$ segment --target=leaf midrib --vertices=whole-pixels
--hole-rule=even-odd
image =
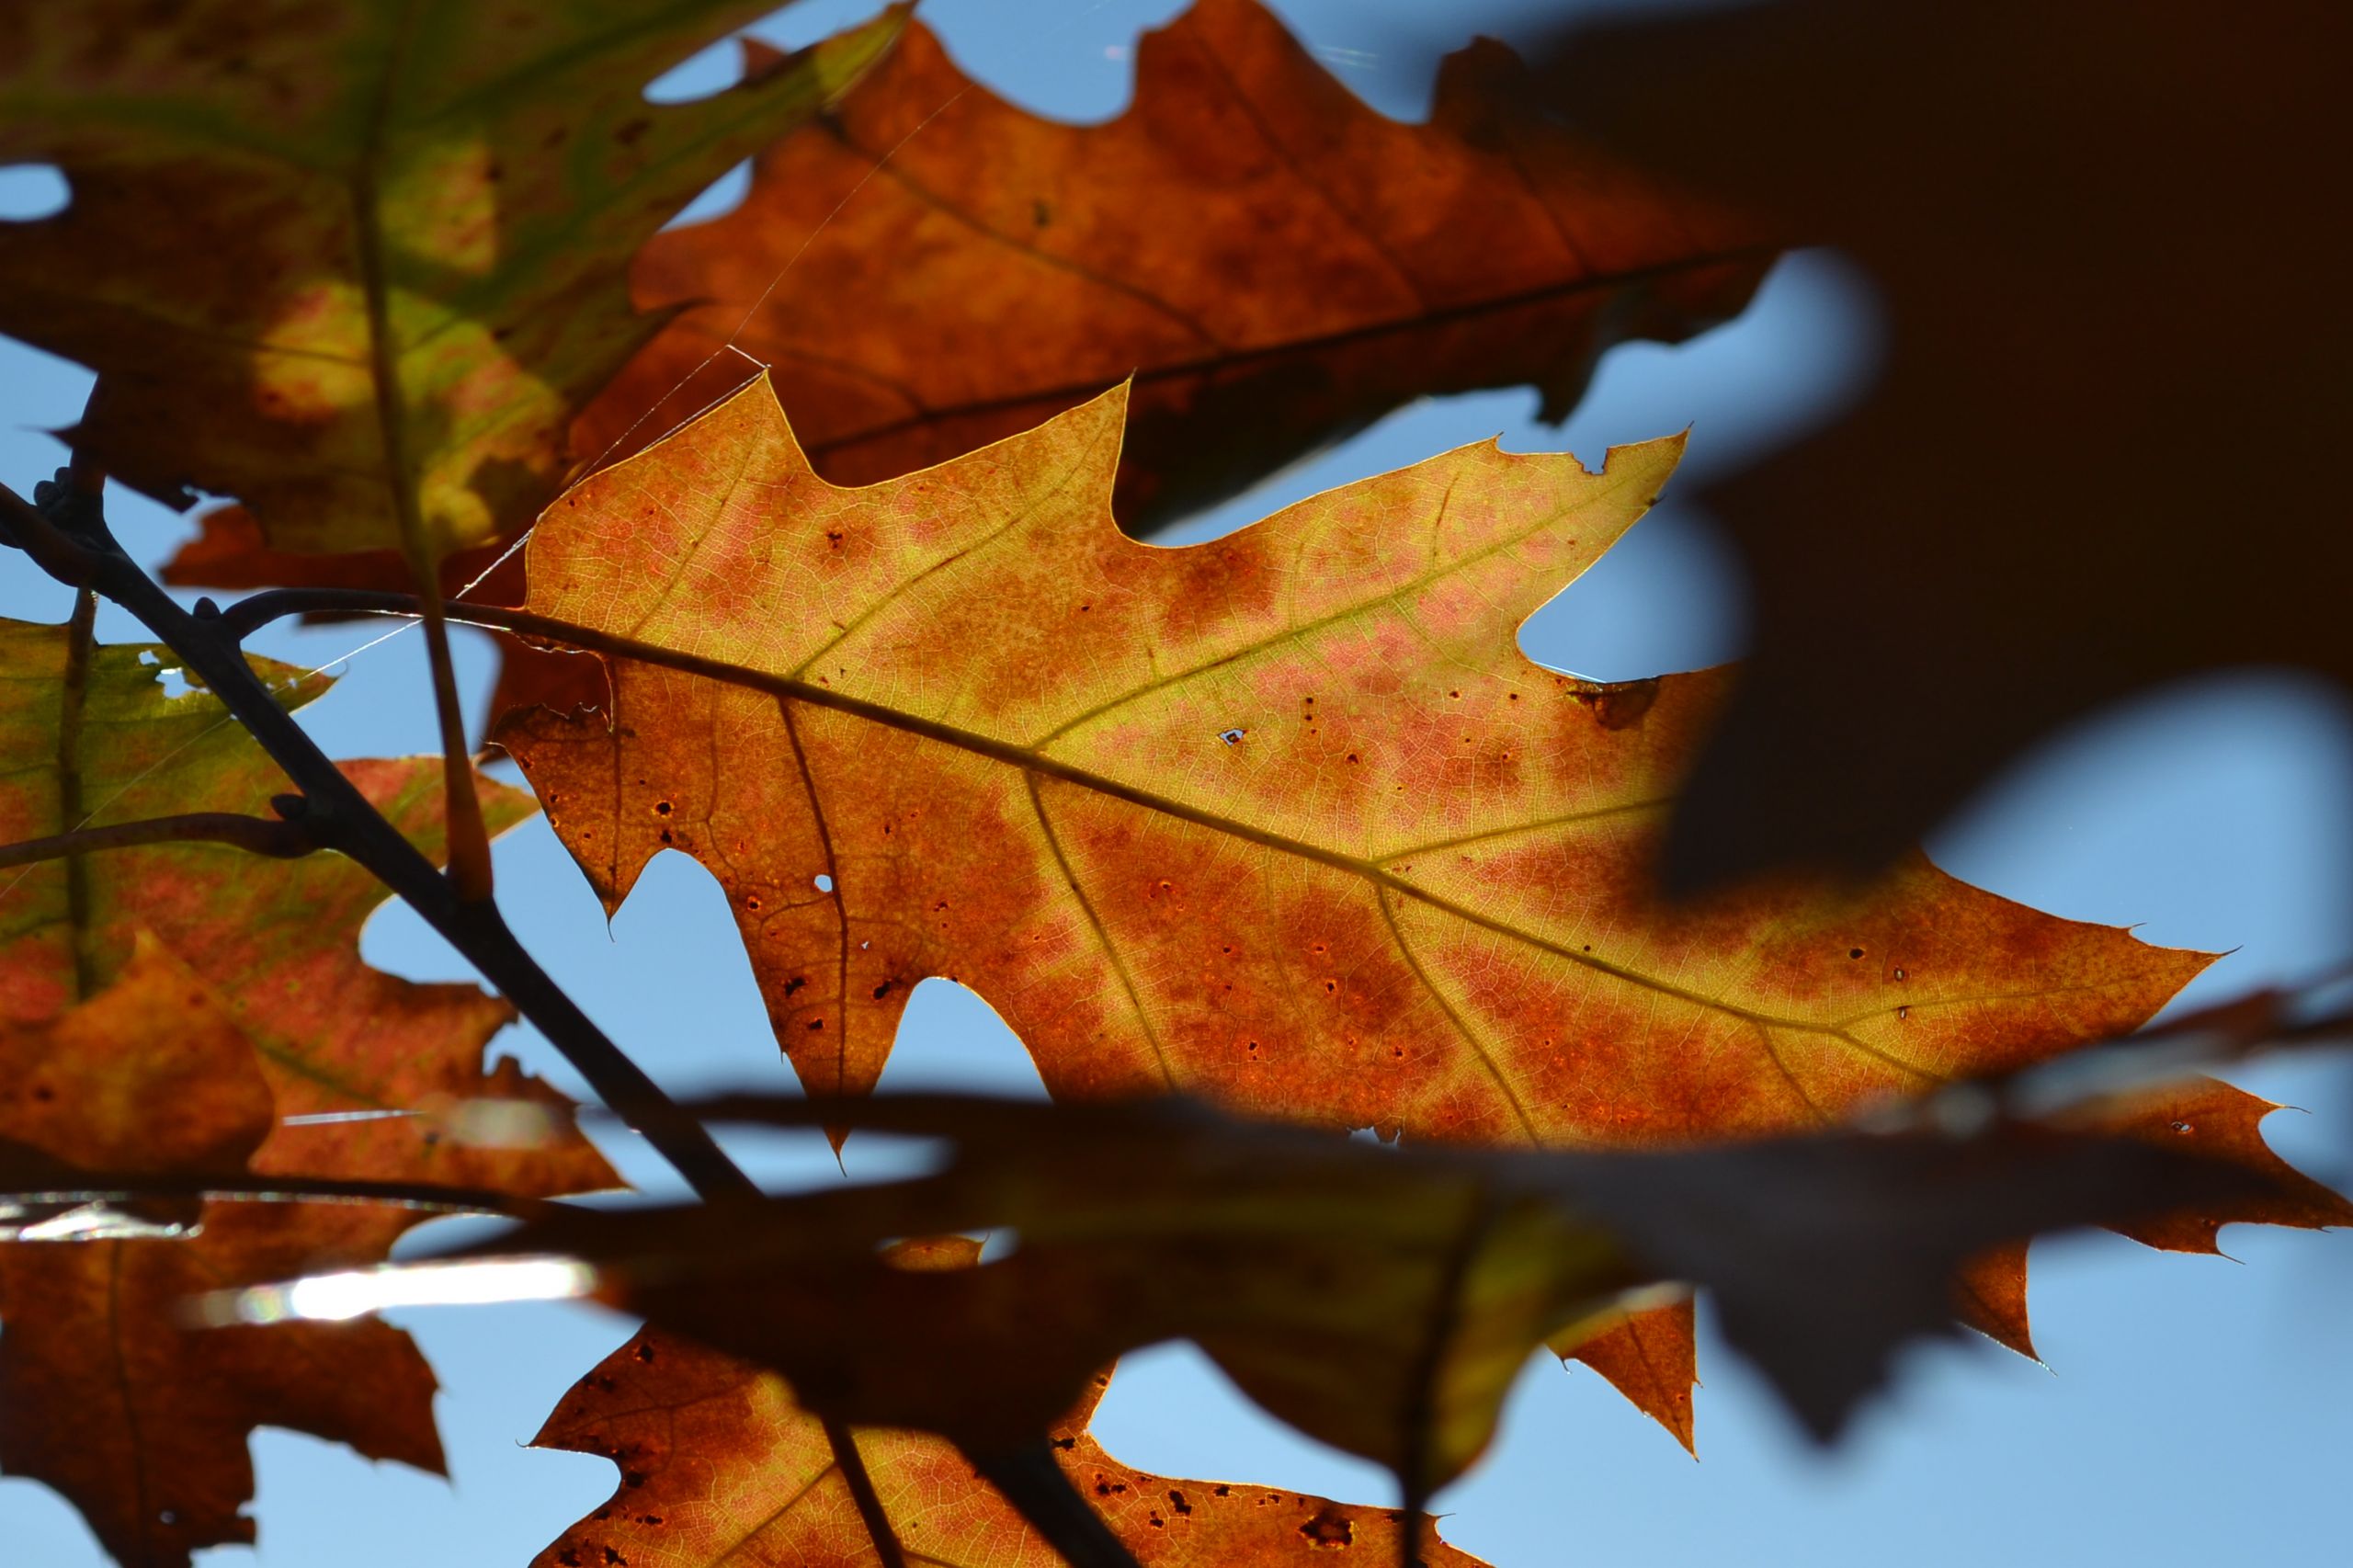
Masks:
[[[947,745],[1037,777],[1052,779],[1272,850],[1333,868],[1420,904],[1575,965],[1665,997],[1763,1027],[1832,1038],[1859,1054],[1927,1082],[1942,1082],[1942,1075],[1862,1041],[1838,1023],[1772,1014],[1743,1006],[1546,938],[1404,879],[1381,862],[1332,849],[1138,787],[1024,746],[923,718],[803,680],[762,672],[527,612],[505,612],[468,606],[451,608],[465,619],[573,644],[585,650],[665,667],[806,703]]]

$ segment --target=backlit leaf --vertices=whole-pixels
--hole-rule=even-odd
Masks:
[[[576,456],[601,460],[618,442],[643,445],[743,381],[748,355],[765,364],[820,473],[858,484],[907,473],[1025,429],[1133,374],[1131,428],[1117,506],[1124,526],[1144,530],[1220,498],[1418,395],[1530,383],[1541,390],[1546,418],[1565,417],[1600,351],[1623,337],[1679,337],[1739,311],[1771,257],[1762,232],[1627,173],[1536,108],[1510,51],[1483,40],[1443,63],[1429,123],[1403,125],[1370,110],[1253,0],[1203,0],[1137,45],[1134,102],[1111,122],[1079,127],[1034,118],[967,78],[918,22],[889,60],[830,111],[763,151],[741,208],[651,239],[631,274],[639,305],[683,312],[619,377],[576,427]]]
[[[395,548],[426,560],[520,524],[554,489],[573,415],[662,321],[630,308],[624,272],[638,244],[713,178],[856,79],[896,33],[896,13],[702,103],[653,106],[641,90],[665,69],[773,6],[766,0],[689,0],[655,9],[624,0],[202,0],[164,9],[132,0],[0,6],[0,162],[53,163],[73,187],[72,204],[51,219],[0,225],[0,329],[99,370],[103,390],[73,440],[119,478],[167,498],[188,486],[242,497],[274,544],[304,551]]]
[[[1787,878],[1684,910],[1654,903],[1647,881],[1665,810],[1729,681],[1723,671],[1602,686],[1534,665],[1514,645],[1518,624],[1631,526],[1666,481],[1678,442],[1617,449],[1599,475],[1570,460],[1473,447],[1313,498],[1222,540],[1171,551],[1126,540],[1108,514],[1125,396],[1117,391],[1019,437],[897,482],[843,491],[816,477],[765,387],[753,386],[654,449],[584,483],[543,520],[530,548],[531,608],[696,670],[617,659],[610,714],[514,714],[498,732],[609,909],[664,847],[699,858],[724,888],[786,1052],[814,1092],[856,1095],[874,1085],[913,985],[941,974],[978,990],[1021,1036],[1057,1097],[1186,1089],[1251,1113],[1449,1140],[1624,1146],[1798,1130],[1958,1076],[2013,1068],[2136,1027],[2208,960],[2034,912],[1952,881],[1916,855],[1862,892]]]
[[[334,854],[272,861],[217,844],[166,844],[32,865],[0,881],[0,1027],[16,1041],[72,1039],[0,1096],[0,1133],[85,1167],[245,1168],[256,1174],[423,1181],[541,1196],[616,1185],[558,1095],[506,1062],[485,1073],[483,1049],[513,1011],[471,984],[418,984],[374,971],[358,954],[360,926],[387,894],[358,865]],[[369,1454],[438,1469],[431,1374],[404,1335],[378,1324],[277,1326],[191,1335],[178,1315],[188,1294],[381,1258],[420,1212],[368,1205],[208,1208],[199,1238],[5,1247],[5,1296],[0,1301],[0,1464],[58,1483],[127,1564],[183,1564],[195,1547],[253,1539],[244,1433],[264,1421],[341,1439]],[[76,744],[61,744],[70,691],[66,629],[0,622],[0,748],[13,762],[0,784],[0,843],[63,832],[69,777],[86,820],[101,824],[194,809],[263,813],[287,782],[208,693],[168,694],[158,677],[176,661],[165,650],[129,645],[97,648],[81,686]],[[352,778],[428,854],[441,848],[439,759],[350,764]],[[541,1136],[521,1147],[491,1148],[456,1135],[452,1109],[478,1098],[516,1102]],[[256,660],[290,707],[317,697],[325,680]],[[485,781],[485,808],[494,829],[520,820],[529,801]],[[235,1114],[210,1115],[194,1084],[238,1098]],[[182,1139],[215,1137],[219,1151],[175,1151]]]

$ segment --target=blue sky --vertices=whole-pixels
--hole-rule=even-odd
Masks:
[[[2040,1245],[2033,1298],[2048,1370],[1980,1343],[1927,1350],[1844,1449],[1816,1455],[1721,1344],[1704,1345],[1697,1464],[1590,1374],[1531,1363],[1489,1460],[1439,1499],[1449,1539],[1508,1568],[1566,1564],[1809,1564],[2256,1561],[2282,1564],[2341,1561],[2343,1459],[2353,1450],[2353,1346],[2334,1326],[2353,1276],[2347,1238],[2236,1228],[2223,1241],[2239,1261],[2161,1256],[2110,1236]],[[2353,947],[2344,801],[2353,783],[2353,734],[2341,697],[2282,673],[2235,672],[2155,694],[2045,749],[2001,781],[1931,846],[1949,870],[2063,915],[2136,926],[2149,941],[2232,951],[2192,992],[2206,998],[2315,970]],[[584,1308],[521,1306],[407,1316],[442,1377],[449,1483],[282,1432],[258,1437],[262,1565],[517,1565],[612,1489],[608,1463],[519,1448],[568,1384],[628,1332],[626,1321]],[[1872,323],[1867,294],[1828,256],[1788,263],[1743,320],[1681,348],[1621,348],[1563,429],[1537,426],[1529,392],[1483,394],[1420,403],[1177,535],[1207,538],[1317,490],[1500,433],[1511,449],[1569,449],[1596,463],[1607,444],[1693,427],[1686,480],[1725,470],[1830,415],[1869,380]],[[659,859],[612,927],[543,824],[532,822],[499,846],[501,899],[522,937],[591,1013],[676,1091],[785,1082],[743,953],[709,877],[682,857]],[[1631,677],[1736,656],[1743,634],[1739,567],[1699,512],[1668,501],[1523,632],[1531,656],[1594,676]],[[1240,1402],[1194,1352],[1173,1347],[1130,1358],[1097,1426],[1124,1460],[1175,1475],[1256,1481],[1373,1503],[1392,1495],[1386,1476],[1291,1436]],[[923,11],[967,68],[1006,97],[1063,118],[1104,119],[1126,101],[1134,35],[1180,8],[1175,0],[936,0]],[[1463,42],[1474,25],[1464,9],[1370,0],[1279,0],[1275,6],[1353,87],[1388,112],[1412,117],[1427,103],[1429,59],[1412,46]],[[1018,1043],[972,994],[933,981],[918,991],[884,1086],[1037,1087]],[[419,640],[405,635],[359,655],[309,722],[338,756],[433,748]],[[74,367],[0,343],[0,476],[22,492],[61,458],[43,430],[73,420],[87,385]],[[2314,1062],[2240,1073],[2246,1086],[2309,1108],[2272,1119],[2273,1141],[2320,1174],[2353,1173],[2353,1074]],[[41,1568],[85,1568],[103,1560],[71,1510],[32,1483],[0,1480],[0,1558]],[[464,963],[396,908],[369,926],[369,959],[416,977],[471,978]],[[118,497],[115,517],[134,549],[160,560],[188,525],[137,498]],[[65,592],[0,562],[0,614],[59,619]],[[262,651],[316,664],[345,654],[365,634],[274,628]],[[801,42],[875,7],[810,0],[761,30]],[[830,1179],[816,1150],[767,1143],[750,1153],[774,1181]],[[0,171],[0,221],[37,210],[43,180]],[[578,1087],[542,1040],[518,1028],[501,1042],[536,1071]],[[689,63],[663,91],[707,91],[733,73],[724,50]],[[665,1183],[660,1166],[624,1140],[615,1159],[649,1187]],[[892,1155],[852,1142],[851,1170],[882,1175]],[[472,642],[460,661],[479,703],[490,665]],[[1477,12],[1505,33],[1537,11]],[[104,635],[138,635],[110,611]]]

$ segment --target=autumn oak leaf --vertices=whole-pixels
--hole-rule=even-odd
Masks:
[[[1115,120],[1084,127],[1036,118],[969,79],[921,23],[911,24],[897,51],[832,109],[762,152],[745,203],[724,216],[654,236],[631,271],[640,307],[679,311],[575,427],[575,455],[597,460],[658,436],[742,383],[745,353],[764,363],[820,474],[848,485],[902,475],[1021,431],[1133,374],[1131,425],[1116,507],[1124,526],[1144,531],[1213,502],[1419,395],[1534,383],[1549,419],[1566,417],[1601,351],[1625,337],[1679,338],[1739,312],[1772,257],[1763,231],[1636,176],[1574,138],[1533,102],[1521,64],[1503,45],[1483,40],[1443,62],[1429,122],[1401,125],[1367,108],[1254,0],[1203,0],[1137,44],[1134,102]]]
[[[643,1568],[812,1568],[867,1561],[872,1549],[817,1417],[801,1407],[782,1377],[658,1328],[645,1328],[581,1381],[551,1415],[533,1444],[607,1457],[621,1471],[614,1497],[542,1551],[533,1568],[587,1568],[621,1560]],[[1312,1549],[1366,1548],[1375,1562],[1394,1562],[1403,1524],[1397,1513],[1232,1483],[1181,1481],[1134,1471],[1107,1453],[1087,1427],[1110,1375],[1103,1373],[1048,1436],[1060,1468],[1147,1568],[1245,1568],[1312,1560]],[[920,1433],[875,1427],[856,1433],[858,1450],[908,1562],[942,1564],[989,1562],[998,1568],[1058,1568],[1061,1562],[949,1443]],[[930,1250],[934,1267],[976,1264],[979,1244],[955,1237],[901,1245]],[[1429,1568],[1478,1568],[1478,1562],[1426,1531],[1417,1556]]]
[[[783,62],[732,91],[689,105],[649,105],[642,89],[667,68],[772,7],[762,0],[689,0],[653,14],[631,1],[202,0],[169,7],[168,20],[132,0],[0,7],[0,161],[53,164],[72,187],[72,204],[53,217],[0,227],[0,329],[98,370],[102,388],[72,441],[119,478],[166,499],[190,487],[241,497],[274,545],[303,551],[395,549],[420,564],[520,525],[556,488],[570,419],[663,321],[630,307],[624,274],[639,244],[712,179],[855,81],[896,36],[899,12]]]
[[[614,657],[609,712],[511,714],[497,732],[609,910],[665,847],[699,858],[724,888],[785,1051],[813,1093],[860,1094],[874,1086],[912,987],[936,975],[972,986],[1006,1018],[1058,1098],[1190,1090],[1247,1113],[1454,1141],[1634,1145],[1773,1134],[1840,1119],[1868,1101],[2023,1064],[2135,1028],[2210,960],[2025,908],[1952,880],[1916,854],[1863,892],[1789,877],[1687,909],[1654,903],[1649,878],[1667,810],[1731,681],[1723,670],[1605,686],[1537,666],[1515,646],[1518,626],[1641,517],[1673,470],[1678,440],[1615,449],[1597,475],[1565,456],[1511,456],[1485,443],[1324,494],[1217,541],[1171,551],[1126,539],[1110,517],[1125,388],[1000,444],[896,482],[843,490],[816,475],[765,384],[755,384],[647,452],[585,482],[543,518],[529,548],[530,608],[594,634]],[[1969,1320],[2023,1348],[2023,1262],[2010,1258],[1973,1281]]]
[[[169,843],[41,863],[13,873],[0,900],[0,1023],[17,1069],[0,1100],[0,1135],[82,1166],[404,1181],[543,1196],[615,1186],[611,1170],[572,1125],[569,1104],[507,1062],[486,1073],[483,1050],[513,1011],[472,985],[415,983],[374,971],[358,950],[361,924],[387,894],[358,864],[331,854],[269,861],[216,843]],[[342,1439],[369,1455],[438,1468],[430,1372],[405,1335],[380,1324],[274,1326],[190,1335],[180,1312],[189,1293],[379,1260],[420,1211],[375,1206],[210,1205],[195,1239],[6,1247],[0,1313],[0,1465],[57,1483],[124,1562],[178,1566],[199,1547],[252,1540],[244,1434],[264,1423]],[[67,628],[0,622],[0,743],[18,764],[0,783],[0,842],[188,810],[263,813],[286,781],[209,693],[165,691],[165,649],[103,646],[76,660]],[[352,779],[427,855],[442,849],[439,759],[349,764]],[[526,1146],[496,1149],[465,1138],[449,1110],[482,1099],[508,1102],[542,1134]],[[255,667],[290,708],[325,690],[323,678],[256,659]],[[494,829],[528,813],[526,798],[483,782]]]

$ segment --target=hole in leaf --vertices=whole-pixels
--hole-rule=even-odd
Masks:
[[[835,885],[834,879],[828,874],[819,873],[813,880],[814,887],[820,892],[830,892],[834,891]]]

